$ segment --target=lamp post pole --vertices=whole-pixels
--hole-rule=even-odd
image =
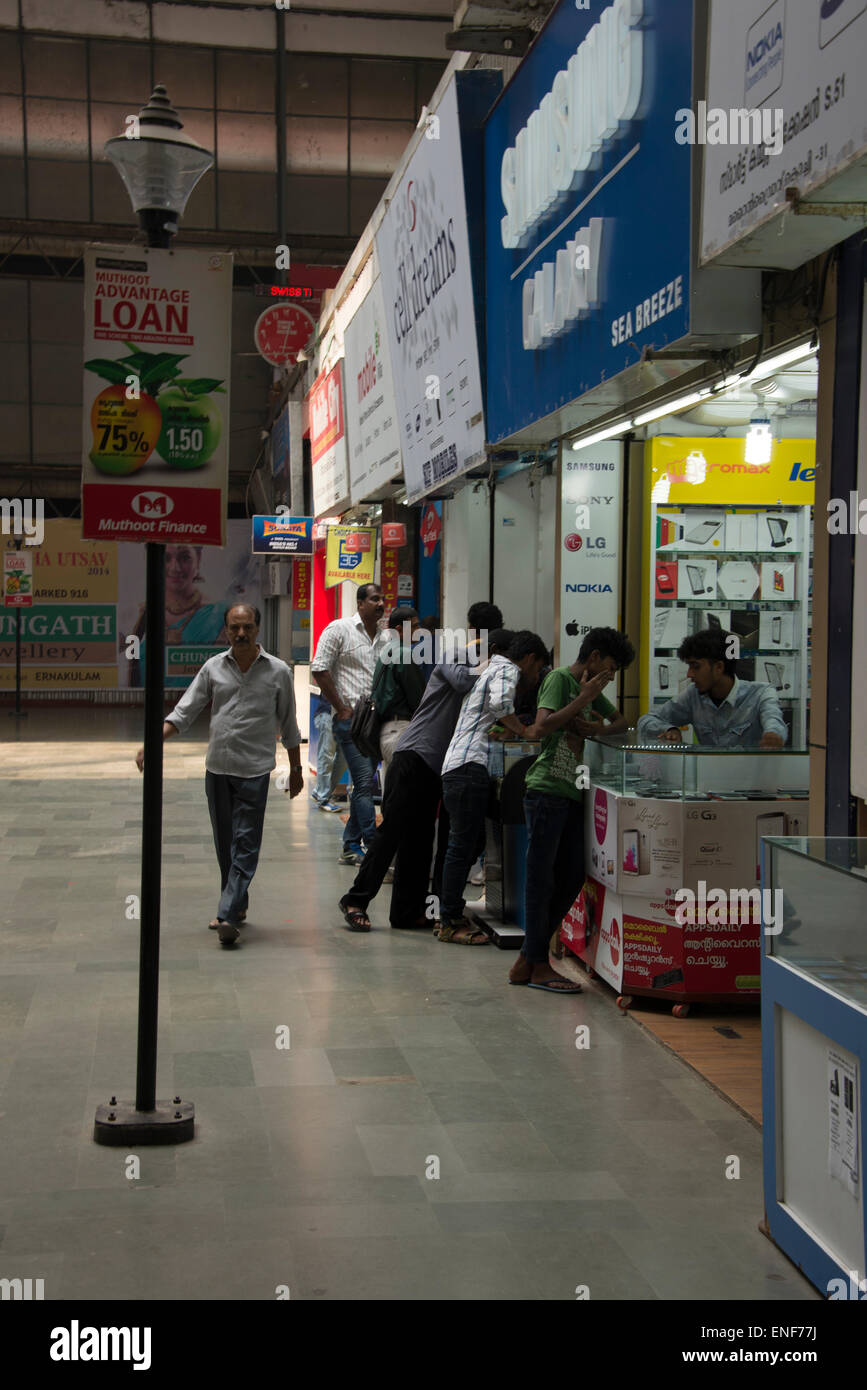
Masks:
[[[164,675],[165,653],[165,544],[146,541],[146,637],[140,922],[139,997],[135,1104],[111,1098],[110,1102],[97,1108],[94,1141],[107,1145],[179,1143],[194,1138],[194,1105],[178,1096],[166,1101],[156,1099],[162,840]],[[106,142],[106,152],[118,168],[130,195],[149,249],[168,250],[177,231],[177,223],[192,188],[213,161],[210,154],[181,134],[182,125],[162,86],[158,86],[125,135]]]

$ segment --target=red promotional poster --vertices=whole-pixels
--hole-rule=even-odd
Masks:
[[[229,385],[231,370],[232,255],[136,248],[94,247],[85,252],[85,298],[82,505],[82,536],[86,539],[171,542],[175,544],[224,545],[229,441]]]
[[[311,604],[311,561],[295,559],[293,563],[292,584],[292,607],[295,612],[309,612]]]
[[[333,511],[340,512],[349,498],[348,454],[345,433],[342,380],[342,363],[338,362],[330,371],[321,373],[312,387],[309,398],[310,440],[313,484],[314,514],[318,518],[324,513]]]

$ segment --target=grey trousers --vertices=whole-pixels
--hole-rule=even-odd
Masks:
[[[206,790],[215,846],[221,874],[221,894],[216,917],[223,921],[237,922],[239,914],[246,911],[248,906],[248,889],[256,870],[261,845],[265,812],[270,782],[270,774],[247,778],[216,774],[206,770]]]

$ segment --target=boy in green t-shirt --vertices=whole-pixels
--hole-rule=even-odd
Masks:
[[[627,636],[611,628],[592,628],[586,635],[573,665],[556,669],[547,676],[539,694],[536,720],[527,737],[542,739],[542,751],[527,774],[524,807],[528,836],[525,897],[525,938],[522,951],[509,976],[511,982],[558,993],[579,993],[581,988],[554,972],[548,963],[550,939],[580,891],[584,881],[584,803],[578,772],[583,760],[583,737],[594,732],[619,733],[627,729],[627,720],[600,694],[605,685],[634,659],[635,651]]]

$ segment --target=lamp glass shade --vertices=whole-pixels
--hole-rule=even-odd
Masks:
[[[213,163],[213,155],[178,132],[162,127],[158,135],[142,132],[139,138],[115,137],[105,143],[105,153],[117,169],[124,183],[134,210],[156,209],[169,211],[182,218],[189,198],[198,181]]]

